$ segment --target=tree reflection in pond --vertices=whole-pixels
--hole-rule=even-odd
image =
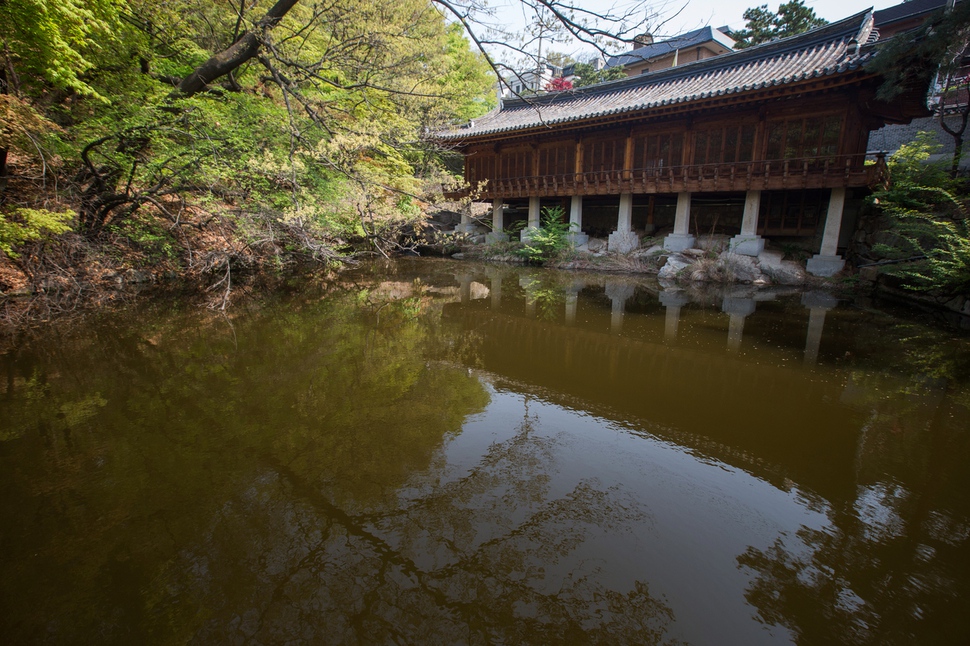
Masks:
[[[745,595],[765,623],[787,626],[803,644],[862,644],[964,643],[970,636],[966,621],[970,596],[970,567],[965,556],[970,539],[970,522],[965,513],[970,477],[965,467],[970,454],[962,392],[955,397],[924,380],[922,391],[909,380],[859,372],[847,392],[852,405],[871,412],[857,455],[857,482],[854,498],[817,503],[830,521],[824,528],[801,527],[794,535],[783,534],[767,549],[750,548],[737,558],[740,566],[757,574]],[[895,392],[910,393],[903,398],[886,396]]]
[[[512,439],[494,445],[475,467],[442,483],[442,449],[467,418],[489,404],[488,390],[465,366],[476,364],[478,335],[442,328],[440,300],[418,283],[357,285],[324,298],[264,302],[227,320],[191,308],[152,312],[149,316],[112,317],[6,356],[7,396],[0,404],[4,452],[0,478],[3,537],[0,631],[11,643],[96,641],[100,643],[390,643],[592,642],[610,636],[636,643],[659,643],[671,612],[640,583],[627,590],[607,589],[574,551],[594,533],[620,531],[643,514],[627,493],[589,481],[562,496],[549,491],[549,439],[532,435],[528,418]]]

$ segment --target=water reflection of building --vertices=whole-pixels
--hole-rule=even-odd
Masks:
[[[818,364],[825,314],[836,302],[829,296],[810,293],[777,301],[770,292],[736,289],[720,294],[662,290],[657,283],[605,276],[576,275],[550,286],[548,273],[491,271],[490,276],[477,279],[491,286],[489,297],[462,299],[444,306],[445,318],[475,330],[483,339],[480,367],[503,378],[538,389],[542,396],[567,406],[586,409],[617,419],[678,435],[681,428],[710,429],[710,434],[676,440],[704,446],[729,463],[762,470],[771,464],[822,492],[851,478],[860,418],[846,413],[840,402],[842,381],[817,377],[831,368]],[[745,323],[752,323],[759,306],[802,313],[801,337],[788,333],[782,350],[760,338],[745,344]],[[786,421],[794,417],[817,431],[809,435],[788,433]],[[460,278],[471,282],[475,277],[466,273]],[[756,326],[752,335],[759,336],[764,331]]]

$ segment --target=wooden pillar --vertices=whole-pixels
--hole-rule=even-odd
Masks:
[[[622,179],[628,181],[632,178],[632,170],[634,154],[634,141],[631,128],[628,132],[625,142]]]

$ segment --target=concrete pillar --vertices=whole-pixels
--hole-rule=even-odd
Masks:
[[[728,338],[728,348],[732,351],[737,351],[740,347],[743,335],[744,321],[746,317],[754,312],[756,308],[755,300],[751,298],[725,297],[722,304],[722,311],[730,315]]]
[[[565,320],[568,326],[575,323],[576,319],[578,300],[578,293],[568,292],[565,298]]]
[[[817,363],[826,312],[836,306],[838,301],[834,296],[825,292],[813,291],[802,294],[801,304],[809,309],[809,319],[804,357],[805,365],[813,365]]]
[[[615,232],[611,233],[608,239],[608,250],[612,252],[621,253],[628,253],[639,247],[639,237],[632,230],[632,212],[633,196],[629,193],[620,194],[620,200],[618,214],[617,228]]]
[[[540,212],[540,197],[529,197],[529,204],[527,227],[520,232],[520,239],[527,242],[531,237],[532,232],[540,227],[541,223]]]
[[[690,302],[690,298],[685,292],[679,291],[661,291],[658,296],[661,303],[665,308],[665,340],[672,341],[676,340],[679,324],[679,320],[682,307]]]
[[[757,235],[757,227],[760,208],[761,191],[751,190],[746,193],[742,224],[740,234],[732,238],[729,243],[729,247],[734,253],[756,257],[763,251],[765,243],[764,239]]]
[[[636,288],[632,285],[614,282],[612,283],[607,283],[605,287],[605,293],[611,300],[611,331],[615,333],[621,330],[623,321],[625,302],[633,296]]]
[[[504,231],[504,201],[501,199],[494,199],[492,206],[492,231],[486,235],[486,243],[504,242],[508,240],[508,236]]]
[[[529,276],[520,276],[519,281],[519,285],[525,290],[525,308],[527,316],[534,317],[536,312],[536,303],[533,290],[534,280]]]
[[[571,197],[570,214],[570,231],[568,234],[568,239],[574,246],[579,247],[588,243],[588,236],[582,232],[582,214],[583,200],[582,196],[575,195]]]
[[[459,283],[459,293],[461,303],[466,303],[470,300],[472,276],[465,274],[457,276],[456,277]]]
[[[461,233],[470,233],[473,227],[472,220],[472,206],[471,201],[461,206],[460,213],[461,220],[459,225],[456,230]]]
[[[566,324],[570,325],[574,324],[576,320],[578,298],[578,294],[585,286],[585,281],[574,281],[566,288],[565,311]]]
[[[832,188],[819,253],[808,260],[806,264],[806,270],[813,275],[826,277],[834,275],[843,269],[845,262],[837,253],[838,242],[840,234],[846,192],[846,188]]]
[[[496,310],[500,309],[502,293],[502,273],[497,273],[490,276],[490,285],[491,305],[492,309]]]
[[[695,237],[689,233],[690,205],[690,192],[683,192],[678,194],[677,204],[675,214],[674,232],[665,238],[663,245],[666,250],[673,251],[682,251],[692,247],[695,241]]]
[[[633,196],[629,193],[624,193],[620,195],[618,215],[617,232],[628,232],[632,231],[632,210]]]

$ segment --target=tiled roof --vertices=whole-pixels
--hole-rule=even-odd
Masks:
[[[908,0],[908,1],[891,7],[874,12],[875,23],[877,27],[890,23],[930,13],[943,8],[946,4],[946,0]]]
[[[715,29],[708,26],[664,41],[656,42],[610,58],[607,62],[607,67],[622,66],[639,63],[667,55],[672,53],[676,50],[687,49],[704,43],[713,41],[728,49],[733,49],[735,41],[726,35]]]
[[[611,82],[531,98],[508,101],[500,108],[457,129],[440,133],[442,139],[457,140],[568,123],[616,114],[620,114],[793,83],[808,79],[843,73],[860,68],[872,55],[871,47],[859,48],[869,40],[873,22],[870,10],[805,33],[662,71],[657,71]]]

